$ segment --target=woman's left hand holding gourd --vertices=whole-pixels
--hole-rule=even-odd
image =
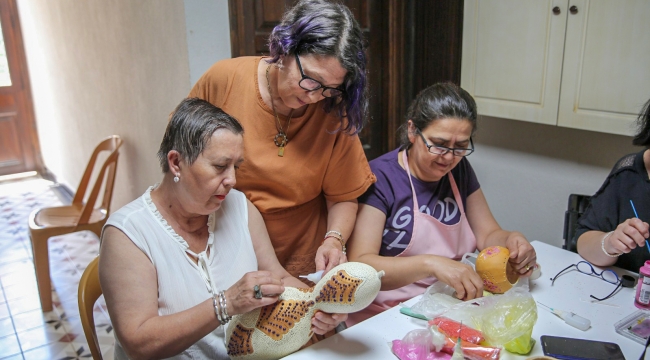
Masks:
[[[518,232],[511,232],[506,241],[505,247],[510,251],[510,257],[509,261],[512,267],[522,276],[530,276],[536,263],[536,251],[524,236],[524,235]]]

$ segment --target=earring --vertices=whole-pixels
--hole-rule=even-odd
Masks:
[[[177,183],[180,181],[180,177],[177,175],[175,175],[175,177],[173,179],[174,182]]]

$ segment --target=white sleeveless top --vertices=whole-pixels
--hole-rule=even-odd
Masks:
[[[122,231],[152,262],[157,272],[158,290],[158,312],[160,316],[177,313],[192,307],[212,297],[212,293],[227,289],[243,277],[245,273],[257,270],[257,261],[248,227],[248,213],[246,197],[243,193],[233,189],[228,194],[217,211],[210,215],[208,220],[209,238],[207,248],[211,247],[208,257],[206,249],[198,254],[192,254],[199,257],[199,264],[194,263],[185,252],[190,250],[184,239],[176,233],[158,211],[150,196],[150,191],[155,187],[150,187],[141,197],[128,204],[110,216],[105,226],[113,226]],[[170,359],[228,359],[224,341],[224,328],[220,326],[189,348]],[[115,359],[128,359],[116,336],[115,349]],[[202,269],[202,263],[208,271]]]

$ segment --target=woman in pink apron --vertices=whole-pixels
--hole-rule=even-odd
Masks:
[[[407,116],[408,120],[402,127],[403,146],[369,162],[377,180],[359,200],[359,210],[356,224],[348,245],[348,260],[364,262],[387,273],[382,279],[382,290],[373,303],[363,311],[348,316],[348,327],[424,292],[428,286],[439,280],[453,287],[459,299],[467,300],[482,296],[483,288],[482,280],[471,267],[458,261],[463,254],[494,245],[504,246],[510,250],[512,266],[524,276],[530,275],[536,262],[535,250],[521,233],[503,230],[494,219],[471,166],[465,157],[474,151],[471,137],[476,127],[477,114],[475,101],[464,89],[450,83],[432,85],[420,92],[409,108]]]

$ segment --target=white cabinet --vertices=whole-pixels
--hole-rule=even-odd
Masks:
[[[635,131],[633,122],[642,106],[650,97],[650,0],[549,0],[545,1],[497,0],[488,1],[465,0],[461,86],[471,93],[477,101],[479,114],[631,136]]]

